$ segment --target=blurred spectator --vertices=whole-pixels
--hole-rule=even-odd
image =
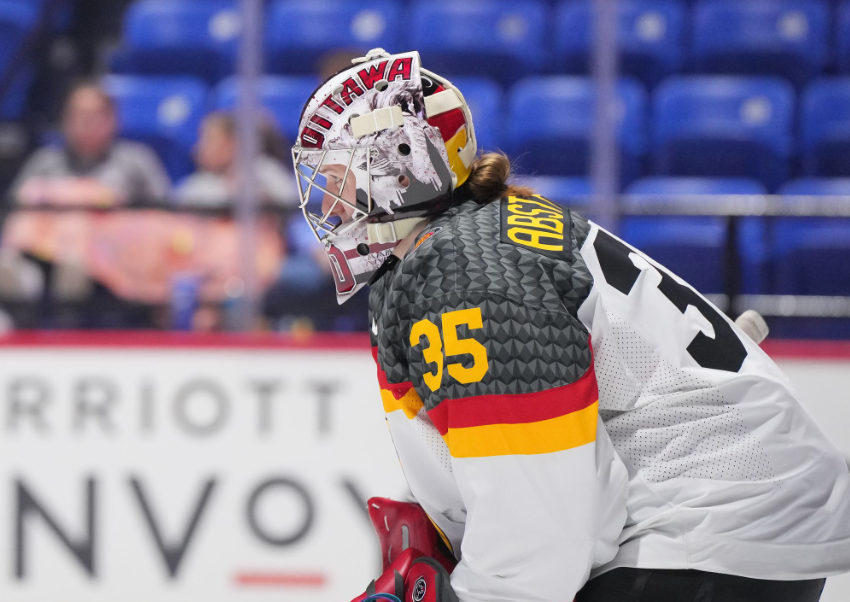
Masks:
[[[12,193],[19,204],[65,204],[107,206],[164,200],[170,186],[170,181],[160,161],[152,150],[141,144],[116,139],[117,117],[114,103],[104,90],[92,83],[82,83],[72,90],[63,108],[62,129],[64,140],[63,146],[50,146],[40,149],[27,161],[12,187]]]
[[[201,125],[200,138],[195,149],[195,162],[199,170],[188,176],[178,184],[175,195],[180,204],[207,207],[221,207],[229,205],[237,195],[239,183],[237,165],[238,144],[237,140],[236,119],[231,113],[215,112],[206,117]],[[253,166],[260,202],[292,207],[297,206],[296,186],[292,170],[285,165],[287,146],[280,133],[267,121],[263,120],[260,126],[260,155]]]

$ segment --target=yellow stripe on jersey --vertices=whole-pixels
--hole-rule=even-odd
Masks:
[[[409,420],[415,418],[418,413],[423,406],[423,402],[412,386],[401,398],[396,399],[392,392],[386,389],[381,389],[381,397],[385,413],[389,414],[394,411],[402,410]]]
[[[431,517],[432,516],[426,514],[430,522],[431,522],[441,539],[447,547],[448,550],[454,555],[453,547],[450,542],[448,538],[443,531]]]
[[[551,453],[581,446],[595,441],[598,411],[598,400],[585,408],[565,415],[537,422],[510,424],[496,424],[459,428],[449,428],[444,438],[453,457],[466,458],[508,455],[527,455]]]

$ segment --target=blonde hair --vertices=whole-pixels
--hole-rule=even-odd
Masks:
[[[529,196],[535,193],[531,187],[521,186],[510,183],[512,163],[505,153],[500,151],[486,153],[475,159],[471,167],[471,173],[462,188],[466,189],[468,197],[480,204],[485,204],[505,196]]]

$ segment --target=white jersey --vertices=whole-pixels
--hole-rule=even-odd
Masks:
[[[850,473],[838,449],[816,424],[779,368],[753,341],[683,281],[593,223],[580,251],[595,282],[590,294],[577,313],[592,335],[600,400],[600,415],[629,476],[628,515],[617,556],[595,574],[620,566],[649,568],[694,569],[765,579],[790,580],[823,577],[850,570]]]

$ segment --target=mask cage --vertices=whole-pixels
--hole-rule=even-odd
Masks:
[[[367,219],[373,208],[373,202],[371,194],[371,168],[373,151],[371,146],[337,150],[307,149],[297,145],[292,148],[294,170],[299,192],[299,206],[305,219],[319,242],[325,244],[331,243],[334,238]],[[349,177],[353,177],[352,165],[358,151],[366,151],[366,190],[367,206],[366,210],[341,196]],[[319,171],[326,165],[345,165],[345,172],[339,186],[339,193],[334,193],[317,181],[317,177],[328,178]],[[334,199],[328,210],[318,213],[311,211],[308,207],[313,189],[317,189]],[[333,212],[340,203],[353,211],[351,217],[338,224],[331,223]],[[348,153],[347,160],[343,154]]]

